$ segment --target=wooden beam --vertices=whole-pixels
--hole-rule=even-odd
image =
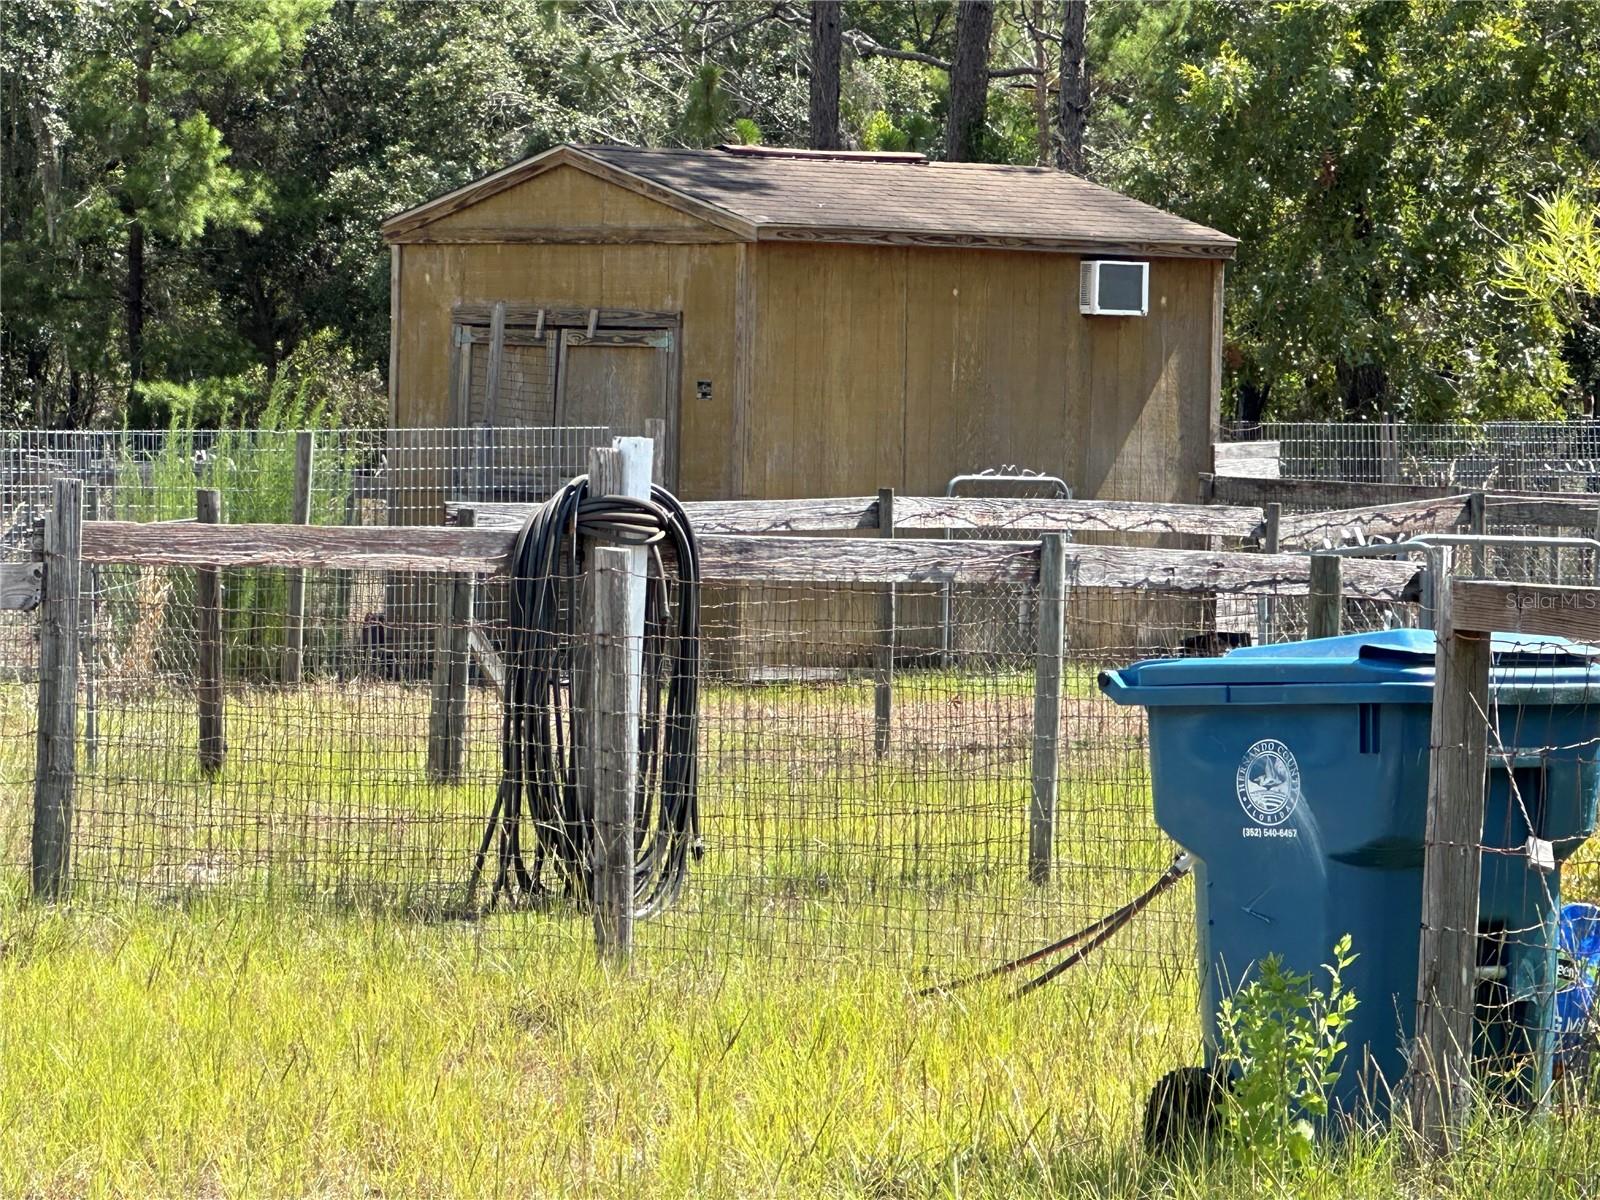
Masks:
[[[813,243],[934,248],[1015,250],[1083,255],[1124,255],[1128,256],[1230,260],[1236,254],[1233,242],[1128,240],[1120,241],[1089,238],[1064,238],[975,232],[963,230],[914,230],[828,225],[787,225],[765,224],[756,227],[756,239],[762,242]]]
[[[91,773],[98,768],[100,736],[98,648],[99,642],[97,619],[101,598],[100,568],[90,566],[82,569],[84,610],[81,615],[80,652],[83,696],[83,732],[84,764]],[[89,486],[84,491],[83,520],[93,520],[99,518],[101,487]]]
[[[84,561],[152,566],[264,566],[503,574],[514,535],[509,530],[389,526],[366,527],[258,525],[145,524],[109,521],[86,523],[83,533]],[[1037,579],[1039,555],[1037,542],[709,535],[701,539],[702,577],[712,582],[1031,583]],[[1071,586],[1205,593],[1306,594],[1310,565],[1304,555],[1080,545],[1065,550]],[[1347,597],[1387,600],[1415,599],[1415,566],[1400,562],[1353,560],[1344,567]]]
[[[1067,580],[1065,536],[1056,532],[1042,538],[1036,638],[1036,672],[1034,698],[1028,850],[1029,879],[1036,884],[1048,884],[1052,870],[1059,773]]]
[[[1255,441],[1251,442],[1222,442],[1213,444],[1213,457],[1216,473],[1222,475],[1277,479],[1280,475],[1281,443],[1276,441]]]
[[[1108,532],[1193,535],[1244,540],[1259,537],[1265,516],[1260,507],[978,497],[896,497],[895,525],[901,531],[978,530],[1026,535],[1047,533]],[[686,502],[684,507],[697,534],[827,533],[878,529],[877,499],[871,497]],[[476,504],[480,528],[521,529],[536,504]]]
[[[505,324],[535,326],[542,314],[545,324],[551,327],[586,328],[592,309],[526,301],[515,302],[505,301]],[[599,323],[607,329],[632,328],[658,329],[675,327],[679,315],[674,312],[617,308],[599,308]],[[496,305],[476,302],[465,302],[452,305],[452,317],[455,322],[491,326]]]
[[[977,497],[901,497],[897,499],[897,527],[903,530],[966,530],[1009,531],[1021,534],[1099,532],[1182,534],[1239,539],[1258,538],[1265,518],[1260,507],[1120,501]]]
[[[1436,672],[1432,713],[1415,1033],[1406,1088],[1413,1127],[1436,1152],[1451,1148],[1464,1122],[1471,1096],[1480,881],[1489,715],[1490,634],[1456,628],[1451,590],[1445,587],[1436,617]],[[1444,547],[1440,569],[1448,577],[1451,553]]]
[[[1488,580],[1456,578],[1449,587],[1454,624],[1457,631],[1484,632],[1519,632],[1591,642],[1600,641],[1600,587],[1513,583]]]
[[[479,626],[473,625],[469,633],[469,646],[480,667],[490,678],[497,692],[503,692],[506,679],[506,670],[504,661],[494,647],[487,636]]]
[[[1341,509],[1353,512],[1389,509],[1421,502],[1457,498],[1465,506],[1471,493],[1464,493],[1459,486],[1290,479],[1264,479],[1221,474],[1202,477],[1214,502],[1237,505],[1263,504],[1275,500],[1304,509]],[[1594,529],[1600,510],[1600,493],[1526,493],[1486,491],[1487,521],[1490,525]],[[1310,519],[1320,514],[1306,513],[1294,519]]]
[[[433,586],[436,618],[427,764],[428,777],[435,782],[457,782],[464,769],[468,702],[469,653],[468,638],[473,625],[474,579],[469,573],[438,577]],[[469,510],[461,515],[468,528],[473,514]]]
[[[630,647],[632,550],[602,544],[593,548],[590,596],[591,661],[593,673],[588,739],[595,819],[594,828],[593,915],[597,949],[604,960],[624,961],[631,951],[633,918],[634,828],[634,796],[638,767],[638,678],[630,670]]]
[[[1267,644],[1276,640],[1276,625],[1277,615],[1275,598],[1269,596],[1262,596],[1257,598],[1257,632],[1256,639],[1258,644]],[[1265,507],[1265,517],[1261,543],[1262,553],[1276,556],[1280,549],[1281,503],[1269,502]]]
[[[148,566],[293,567],[369,570],[498,573],[504,570],[512,539],[503,531],[426,526],[294,526],[270,524],[240,524],[216,528],[194,523],[148,524],[105,520],[84,525],[84,561]]]
[[[894,678],[894,655],[896,636],[896,606],[895,583],[889,582],[879,597],[877,644],[875,651],[875,751],[880,758],[889,751],[891,739]],[[895,493],[891,487],[879,490],[877,505],[880,538],[895,538],[896,520]]]
[[[1338,636],[1341,630],[1343,606],[1342,570],[1344,558],[1334,554],[1313,553],[1310,557],[1310,575],[1307,608],[1307,637],[1313,639]]]
[[[1461,495],[1337,510],[1284,515],[1280,524],[1281,545],[1285,548],[1317,548],[1350,544],[1363,544],[1376,538],[1403,538],[1425,533],[1457,531],[1470,517],[1471,496]]]
[[[648,550],[643,547],[622,548],[597,542],[590,553],[588,710],[584,718],[594,825],[592,901],[596,946],[603,959],[626,961],[632,946],[636,836],[635,792],[638,778],[640,706]],[[591,493],[649,499],[653,445],[648,438],[615,438],[611,448],[590,451]]]
[[[398,400],[400,387],[399,372],[402,305],[402,252],[398,245],[390,248],[390,301],[389,368],[387,386],[388,419],[391,427],[401,426]]]
[[[1459,493],[1459,487],[1295,479],[1270,479],[1218,474],[1202,477],[1214,503],[1235,505],[1261,505],[1274,501],[1301,508],[1342,508],[1379,503],[1396,503],[1441,498]]]
[[[497,424],[504,356],[504,339],[507,306],[504,300],[495,303],[492,310],[489,352],[486,370],[486,381],[483,424],[493,426]]]
[[[220,570],[215,566],[208,566],[195,571],[195,600],[197,647],[198,761],[202,773],[211,774],[221,769],[226,757],[223,606],[223,585]],[[222,520],[221,492],[215,489],[199,489],[196,494],[196,528],[219,525]]]
[[[1509,496],[1490,492],[1485,499],[1487,524],[1498,526],[1529,526],[1547,529],[1575,528],[1583,530],[1586,535],[1594,531],[1600,508],[1600,495],[1584,497],[1564,497],[1527,495]]]
[[[686,501],[683,506],[697,535],[718,534],[825,533],[878,529],[877,500],[868,496],[820,500]],[[523,503],[482,503],[473,505],[478,515],[479,529],[519,530],[539,505]],[[458,505],[447,505],[447,521],[453,523]]]
[[[1275,479],[1279,478],[1281,469],[1278,454],[1279,442],[1259,442],[1255,443],[1216,443],[1213,448],[1214,469],[1219,473],[1234,476]],[[1260,448],[1270,447],[1272,454],[1262,453]]]
[[[53,482],[52,508],[45,521],[44,584],[40,625],[38,706],[31,842],[31,886],[34,897],[51,900],[65,894],[69,869],[75,792],[77,730],[76,704],[79,663],[79,622],[82,576],[79,536],[82,525],[83,481],[63,477]]]
[[[597,245],[659,244],[668,245],[734,244],[750,240],[728,230],[707,226],[535,226],[504,228],[482,227],[452,227],[441,229],[423,225],[414,231],[389,238],[391,244],[470,245],[506,244]]]
[[[31,611],[41,603],[44,566],[39,562],[0,563],[0,611]]]
[[[285,644],[281,673],[284,684],[300,684],[303,674],[304,650],[306,577],[304,568],[293,568],[288,572],[285,624]],[[290,521],[299,525],[309,524],[310,518],[315,433],[310,430],[298,431],[296,439],[294,477]]]
[[[713,536],[700,539],[702,578],[718,582],[821,582],[1034,583],[1038,577],[1038,543],[989,541],[875,540],[841,538],[731,537]],[[1305,595],[1310,583],[1307,556],[1086,545],[1070,545],[1064,550],[1069,586],[1204,594],[1210,592],[1244,595]],[[1353,560],[1345,565],[1345,593],[1347,597],[1394,601],[1416,599],[1417,570],[1414,564],[1376,560]]]

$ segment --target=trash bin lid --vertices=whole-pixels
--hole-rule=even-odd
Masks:
[[[1431,702],[1436,638],[1431,630],[1395,629],[1323,639],[1238,648],[1220,657],[1146,660],[1100,676],[1101,687],[1114,701],[1126,704],[1308,703]],[[1600,702],[1600,645],[1540,635],[1509,633],[1492,636],[1492,684],[1502,702]]]

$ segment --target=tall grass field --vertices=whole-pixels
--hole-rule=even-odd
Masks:
[[[0,1197],[1200,1197],[1205,1196],[1600,1197],[1600,1116],[1570,1088],[1539,1116],[1482,1110],[1448,1162],[1420,1162],[1398,1133],[1360,1132],[1297,1165],[1217,1153],[1177,1160],[1148,1156],[1139,1136],[1144,1097],[1163,1072],[1200,1059],[1190,891],[1181,884],[1096,957],[1018,1002],[1005,982],[929,997],[919,989],[1067,932],[1130,898],[1163,868],[1171,849],[1152,824],[1139,727],[1072,680],[1055,881],[1041,891],[1025,881],[1028,695],[1021,677],[906,679],[893,756],[871,755],[871,689],[841,683],[710,689],[703,747],[707,853],[678,909],[640,929],[638,952],[627,969],[598,966],[584,915],[563,906],[468,917],[456,902],[497,771],[492,698],[475,697],[467,778],[450,788],[425,784],[426,684],[316,682],[292,691],[242,687],[229,697],[230,763],[216,780],[197,774],[190,695],[159,681],[102,696],[97,761],[79,780],[78,889],[68,903],[45,907],[24,897],[33,752],[31,688],[0,686],[0,1165]],[[930,740],[953,711],[983,737],[958,749]]]

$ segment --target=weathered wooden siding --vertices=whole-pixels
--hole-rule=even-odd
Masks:
[[[688,499],[727,497],[733,488],[728,441],[735,405],[735,302],[740,244],[411,244],[399,245],[400,323],[394,332],[397,376],[393,418],[401,427],[449,424],[449,339],[453,304],[504,301],[537,305],[641,309],[682,313],[681,376],[679,383],[679,488]],[[695,224],[693,219],[570,168],[559,168],[428,226],[430,236],[447,237],[453,228],[474,230],[570,226],[648,230]],[[711,400],[696,400],[697,380],[712,382]]]
[[[748,496],[855,494],[888,485],[920,494],[937,494],[953,474],[1009,463],[1063,475],[1083,497],[1187,501],[1200,499],[1199,473],[1209,469],[1215,381],[1213,303],[1216,262],[1153,260],[1148,318],[1086,318],[1077,313],[1078,257],[1060,254],[761,244],[753,250],[755,312],[749,446],[742,473]]]
[[[1221,262],[1153,259],[1147,318],[1085,318],[1077,312],[1079,257],[1058,253],[722,241],[730,232],[571,167],[559,167],[408,233],[398,248],[393,417],[399,425],[448,425],[450,308],[459,302],[644,309],[682,313],[678,487],[690,499],[869,495],[881,486],[936,495],[953,474],[1011,464],[1062,475],[1082,498],[1201,501],[1200,474],[1210,470],[1218,384]],[[873,600],[866,595],[832,597],[841,643],[870,642]],[[910,644],[927,644],[936,620],[932,596],[906,596],[902,615]],[[1124,601],[1106,624],[1180,626],[1158,601]],[[573,231],[591,244],[540,242],[540,231]],[[1109,628],[1090,633],[1086,613],[1075,620],[1079,638],[1108,637]],[[700,379],[712,383],[709,401],[695,395]]]
[[[1150,314],[1147,318],[1084,318],[1078,311],[1079,258],[1065,254],[761,244],[753,249],[754,368],[740,476],[746,497],[785,497],[857,494],[888,485],[913,494],[938,494],[955,474],[1012,464],[1063,476],[1082,498],[1199,501],[1201,472],[1209,470],[1216,382],[1214,300],[1218,263],[1159,259],[1151,263]],[[1208,627],[1204,606],[1190,602],[1181,612],[1163,599],[1128,597],[1077,605],[1070,633],[1077,645],[1122,645],[1141,626],[1168,638]],[[798,605],[813,625],[837,627],[844,642],[862,640],[872,628],[870,597],[834,596],[825,621],[815,599]],[[907,594],[901,600],[902,646],[930,650],[937,642],[937,597]]]

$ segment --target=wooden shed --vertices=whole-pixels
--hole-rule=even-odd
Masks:
[[[651,416],[666,421],[668,479],[686,499],[867,495],[882,486],[936,495],[953,475],[1011,464],[1064,477],[1080,497],[1197,501],[1218,418],[1224,264],[1236,240],[1070,175],[1042,168],[929,162],[921,156],[735,148],[698,151],[562,145],[387,220],[382,231],[392,251],[391,418],[398,426],[595,424],[637,433]],[[1085,315],[1082,263],[1109,260],[1148,264],[1146,315]]]

